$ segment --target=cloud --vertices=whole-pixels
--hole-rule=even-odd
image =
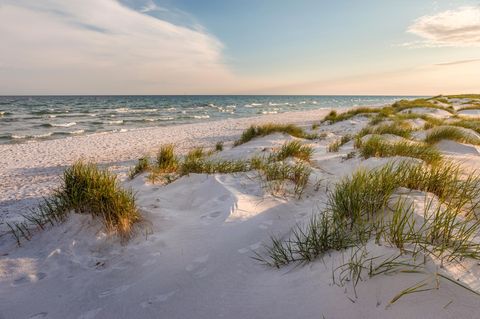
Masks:
[[[114,0],[88,0],[76,1],[54,0],[4,0],[0,6],[0,94],[152,94],[199,93],[212,92],[236,80],[222,60],[222,43],[202,28],[194,29],[174,24],[131,9]],[[149,10],[159,10],[150,6]]]
[[[409,46],[424,46],[431,47],[452,46],[457,47],[476,46],[480,46],[480,6],[465,6],[454,10],[448,10],[432,15],[423,16],[417,19],[408,29],[409,32],[422,38],[424,40],[412,42],[405,45]]]
[[[453,61],[441,63],[434,64],[437,66],[446,66],[462,64],[467,64],[471,63],[478,62],[480,61],[480,59],[470,59],[466,60],[463,60]]]

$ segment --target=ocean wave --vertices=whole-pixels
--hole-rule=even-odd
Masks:
[[[72,135],[77,135],[81,134],[85,132],[85,130],[81,129],[79,130],[78,130],[67,132]]]
[[[291,104],[287,102],[283,103],[279,103],[269,102],[269,106],[277,106],[288,105]]]
[[[236,107],[236,105],[227,105],[226,108],[231,109],[235,109]]]
[[[161,117],[159,118],[158,119],[158,120],[163,121],[168,121],[176,119],[173,117]]]
[[[277,111],[262,111],[261,114],[276,114],[279,112]]]
[[[74,122],[71,122],[67,123],[52,123],[46,124],[52,127],[69,127],[74,126],[78,123]]]
[[[122,108],[119,108],[115,109],[115,112],[120,113],[146,113],[155,112],[159,110],[155,108],[145,109],[140,109]]]
[[[41,134],[33,135],[20,135],[12,134],[11,137],[13,139],[30,139],[45,138],[50,136],[53,135],[53,132],[50,132]]]
[[[102,122],[105,124],[121,124],[125,122],[122,120],[110,120],[112,121],[108,121]]]
[[[193,118],[198,119],[207,119],[211,117],[208,115],[194,115]]]

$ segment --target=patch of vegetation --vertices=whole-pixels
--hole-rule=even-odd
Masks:
[[[217,142],[215,146],[215,150],[219,152],[222,151],[223,151],[224,147],[224,143],[222,141],[218,141],[220,142]]]
[[[294,194],[297,198],[301,198],[306,187],[308,185],[309,177],[311,173],[311,168],[303,163],[299,163],[291,164],[283,162],[272,162],[258,158],[254,158],[251,163],[251,167],[257,170],[264,185],[272,194],[285,195],[289,193]]]
[[[454,126],[462,127],[464,128],[471,129],[480,134],[480,120],[470,119],[468,120],[461,120],[449,123],[449,125]]]
[[[428,163],[432,163],[439,162],[442,158],[438,150],[432,146],[421,143],[417,143],[412,141],[387,141],[383,138],[379,136],[373,136],[364,142],[358,142],[357,147],[359,147],[360,153],[364,158],[377,157],[383,157],[402,156],[416,158],[420,159]]]
[[[413,129],[412,125],[407,122],[403,121],[399,121],[397,120],[392,123],[377,125],[379,126],[370,126],[363,129],[359,132],[359,136],[362,137],[368,134],[376,134],[380,135],[385,134],[391,134],[406,138],[409,138]]]
[[[146,156],[144,156],[140,158],[137,163],[134,167],[130,169],[129,173],[129,177],[130,179],[134,179],[136,176],[149,170],[150,169],[150,165],[149,158]]]
[[[174,151],[174,145],[172,144],[162,145],[156,157],[156,168],[159,172],[166,173],[173,172],[177,169],[178,165],[178,159]]]
[[[273,153],[271,159],[278,161],[282,161],[290,157],[298,158],[304,161],[309,162],[313,154],[313,149],[311,146],[305,145],[298,141],[291,141],[283,144],[283,145],[278,151]]]
[[[333,110],[324,118],[322,122],[330,121],[328,122],[333,123],[334,123],[350,119],[354,117],[355,116],[362,114],[369,115],[377,113],[379,113],[383,110],[379,108],[377,108],[360,107],[355,109],[349,110],[345,112],[338,114],[337,111]],[[386,109],[382,111],[386,113]]]
[[[355,287],[366,272],[371,277],[382,274],[392,274],[397,272],[416,273],[426,271],[422,264],[414,264],[415,257],[419,255],[438,259],[442,262],[457,262],[467,257],[480,260],[480,244],[473,240],[480,230],[480,220],[469,216],[475,206],[459,205],[446,194],[454,188],[457,194],[480,194],[479,176],[475,177],[473,183],[459,179],[461,174],[454,173],[443,182],[437,183],[445,167],[436,167],[403,162],[389,164],[381,168],[369,171],[361,170],[342,180],[328,195],[328,204],[326,210],[319,215],[314,216],[305,226],[300,225],[293,228],[289,237],[283,239],[272,237],[271,244],[267,246],[264,254],[257,254],[254,258],[270,266],[279,267],[295,262],[304,263],[314,260],[333,250],[342,251],[348,248],[352,248],[350,260],[333,271],[334,279],[340,278],[340,285],[349,282]],[[440,194],[438,203],[428,199],[424,207],[423,218],[415,218],[413,204],[407,205],[406,199],[401,197],[392,207],[390,202],[392,195],[398,187],[407,187]],[[400,253],[390,257],[377,256],[369,257],[365,244],[373,238],[380,244],[398,248]],[[450,166],[448,174],[459,167]],[[404,294],[400,293],[392,301],[398,300]],[[444,275],[444,279],[455,281]]]
[[[354,138],[350,135],[348,134],[343,136],[342,135],[341,139],[336,140],[329,144],[327,148],[328,152],[338,152],[341,146],[342,146],[352,140]]]
[[[463,143],[478,145],[480,144],[480,138],[468,132],[461,128],[453,126],[442,126],[433,128],[430,132],[428,132],[426,137],[425,142],[429,144],[434,144],[442,140],[451,140]]]
[[[474,104],[476,105],[471,105],[457,109],[457,113],[458,111],[471,110],[480,110],[480,104]]]
[[[135,197],[133,193],[120,187],[116,175],[106,170],[99,169],[96,165],[77,162],[64,171],[60,186],[51,197],[45,198],[38,208],[25,216],[26,222],[9,225],[12,233],[19,244],[22,237],[29,240],[31,236],[30,231],[31,227],[38,227],[42,229],[48,224],[53,225],[66,219],[69,213],[73,212],[81,214],[87,214],[100,219],[107,230],[115,232],[123,239],[128,239],[131,235],[133,224],[141,219],[135,203]]]
[[[253,125],[243,132],[239,140],[235,141],[234,145],[237,146],[245,143],[257,137],[261,137],[269,135],[275,133],[283,133],[288,134],[294,137],[308,139],[314,139],[318,137],[316,134],[310,134],[306,133],[303,129],[295,125],[291,124],[280,124],[268,123],[270,124],[256,125],[258,126]]]
[[[434,108],[443,110],[453,114],[454,112],[451,108],[443,107],[436,104],[427,99],[417,99],[413,100],[401,100],[396,102],[392,105],[396,112],[399,112],[407,109],[418,108]]]
[[[480,94],[461,94],[457,95],[448,95],[447,97],[451,99],[480,99]]]

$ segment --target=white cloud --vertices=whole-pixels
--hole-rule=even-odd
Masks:
[[[419,18],[408,28],[408,32],[420,36],[424,40],[406,44],[412,46],[456,46],[460,47],[469,46],[480,46],[480,6],[465,6],[457,9],[444,11],[436,14],[423,16]]]
[[[40,94],[60,93],[65,94],[126,94],[199,93],[212,92],[218,89],[218,83],[226,85],[235,79],[222,60],[222,45],[219,41],[202,29],[193,29],[173,24],[133,10],[114,0],[88,0],[76,1],[54,0],[4,0],[0,6],[0,94],[15,94],[19,93]]]

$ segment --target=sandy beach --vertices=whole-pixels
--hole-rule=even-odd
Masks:
[[[60,183],[59,174],[77,160],[93,161],[119,175],[123,186],[135,192],[137,205],[144,220],[127,243],[121,242],[118,237],[105,231],[98,219],[87,215],[71,214],[66,221],[43,229],[32,229],[30,240],[20,239],[20,245],[8,234],[2,237],[0,265],[0,318],[329,318],[477,318],[480,288],[480,269],[475,258],[447,261],[426,253],[423,263],[406,252],[399,255],[398,245],[386,238],[380,245],[373,238],[360,245],[338,250],[330,249],[311,260],[300,262],[287,259],[278,265],[268,256],[272,235],[282,241],[292,237],[292,230],[309,224],[313,217],[328,213],[332,192],[344,181],[360,170],[371,172],[406,161],[413,165],[427,163],[425,167],[435,167],[435,155],[462,165],[467,175],[480,167],[479,149],[480,136],[475,130],[459,127],[467,140],[440,139],[433,147],[426,144],[432,130],[440,130],[457,120],[452,115],[466,106],[470,99],[452,99],[445,105],[438,101],[406,102],[393,107],[353,110],[334,114],[327,110],[287,113],[232,120],[225,120],[108,134],[99,134],[33,143],[1,145],[2,219],[9,222],[21,219],[23,210],[34,207],[42,196],[48,196]],[[152,158],[161,146],[172,142],[180,157],[199,145],[211,150],[219,140],[225,143],[223,149],[206,156],[218,161],[254,161],[255,157],[279,158],[279,153],[288,143],[299,142],[310,149],[307,162],[294,158],[283,158],[283,164],[308,168],[309,176],[300,193],[290,193],[292,184],[272,184],[253,171],[228,174],[188,174],[170,183],[152,183],[146,171],[131,179],[126,176],[139,157],[148,153]],[[423,190],[396,186],[388,196],[388,212],[403,198],[412,206],[412,217],[420,223],[429,213],[428,199],[435,203],[441,200],[436,189]],[[306,132],[303,138],[277,132],[255,137],[243,143],[234,144],[248,127],[265,123],[294,124]],[[419,145],[429,152],[408,156],[403,147],[396,154],[367,156],[365,146],[380,136],[388,143]],[[399,264],[372,276],[373,262],[378,267],[395,257]],[[356,261],[365,263],[357,280],[351,272]],[[372,125],[380,111],[390,113]],[[467,239],[478,244],[479,239],[476,233]],[[259,255],[273,265],[258,260]],[[407,288],[415,292],[402,294]]]
[[[322,108],[321,110],[301,112],[291,112],[239,119],[232,119],[191,124],[144,129],[126,132],[104,133],[31,143],[0,145],[0,151],[3,155],[0,159],[0,216],[1,230],[5,227],[4,222],[17,219],[30,208],[35,206],[40,199],[51,191],[58,182],[58,177],[66,166],[70,165],[77,160],[81,159],[111,166],[121,174],[126,172],[133,161],[146,154],[154,154],[161,144],[174,143],[180,152],[184,152],[189,149],[196,146],[212,147],[216,142],[221,141],[231,144],[248,125],[272,122],[287,122],[301,125],[305,125],[321,119],[330,111]]]

